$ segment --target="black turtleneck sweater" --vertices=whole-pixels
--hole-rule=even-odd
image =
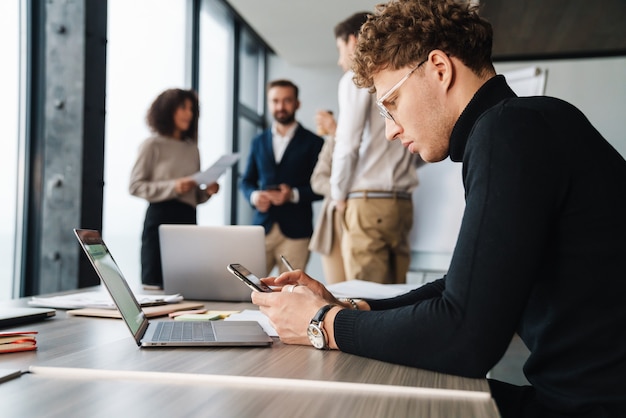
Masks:
[[[516,331],[532,353],[523,369],[541,404],[564,413],[592,408],[613,402],[626,404],[626,162],[601,136],[578,109],[563,101],[547,97],[517,98],[500,75],[483,84],[459,118],[450,137],[450,159],[463,164],[466,209],[447,276],[397,298],[369,302],[372,311],[341,310],[334,321],[335,340],[342,351],[399,364],[470,377],[483,377],[502,357]]]

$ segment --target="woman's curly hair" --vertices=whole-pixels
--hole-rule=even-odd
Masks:
[[[190,139],[197,144],[198,134],[199,104],[199,100],[196,92],[192,90],[174,89],[168,89],[161,93],[154,101],[151,105],[147,113],[146,120],[147,124],[152,131],[164,136],[170,136],[175,132],[174,118],[174,114],[179,107],[183,106],[186,100],[190,101],[192,105],[193,117],[188,129],[180,134],[183,139]]]
[[[373,76],[380,71],[388,68],[393,70],[413,65],[425,59],[432,50],[438,49],[460,60],[478,76],[494,70],[491,59],[493,32],[491,24],[478,15],[478,7],[469,1],[443,0],[391,0],[387,3],[377,5],[375,14],[362,26],[358,39],[353,63],[354,81],[360,87],[373,89]]]

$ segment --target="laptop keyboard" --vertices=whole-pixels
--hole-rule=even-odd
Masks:
[[[158,342],[179,341],[215,341],[215,336],[211,322],[174,321],[159,321],[157,327],[153,340]]]

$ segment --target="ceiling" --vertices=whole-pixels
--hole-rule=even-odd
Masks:
[[[577,0],[482,0],[481,15],[491,22],[494,30],[494,41],[493,52],[494,58],[518,57],[573,56],[577,57],[605,55],[626,55],[626,0],[605,0],[599,1]]]
[[[492,23],[494,30],[493,60],[529,60],[565,57],[583,57],[617,55],[626,55],[626,0],[481,0],[481,14]],[[277,54],[292,65],[301,66],[328,66],[336,63],[337,57],[333,29],[336,23],[359,11],[372,11],[381,0],[226,0],[267,43]]]

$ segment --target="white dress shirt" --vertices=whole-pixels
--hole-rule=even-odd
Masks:
[[[287,129],[284,136],[278,132],[276,122],[273,122],[271,129],[272,135],[272,142],[275,159],[276,163],[279,164],[286,149],[293,137],[298,126],[298,123],[294,121]]]

